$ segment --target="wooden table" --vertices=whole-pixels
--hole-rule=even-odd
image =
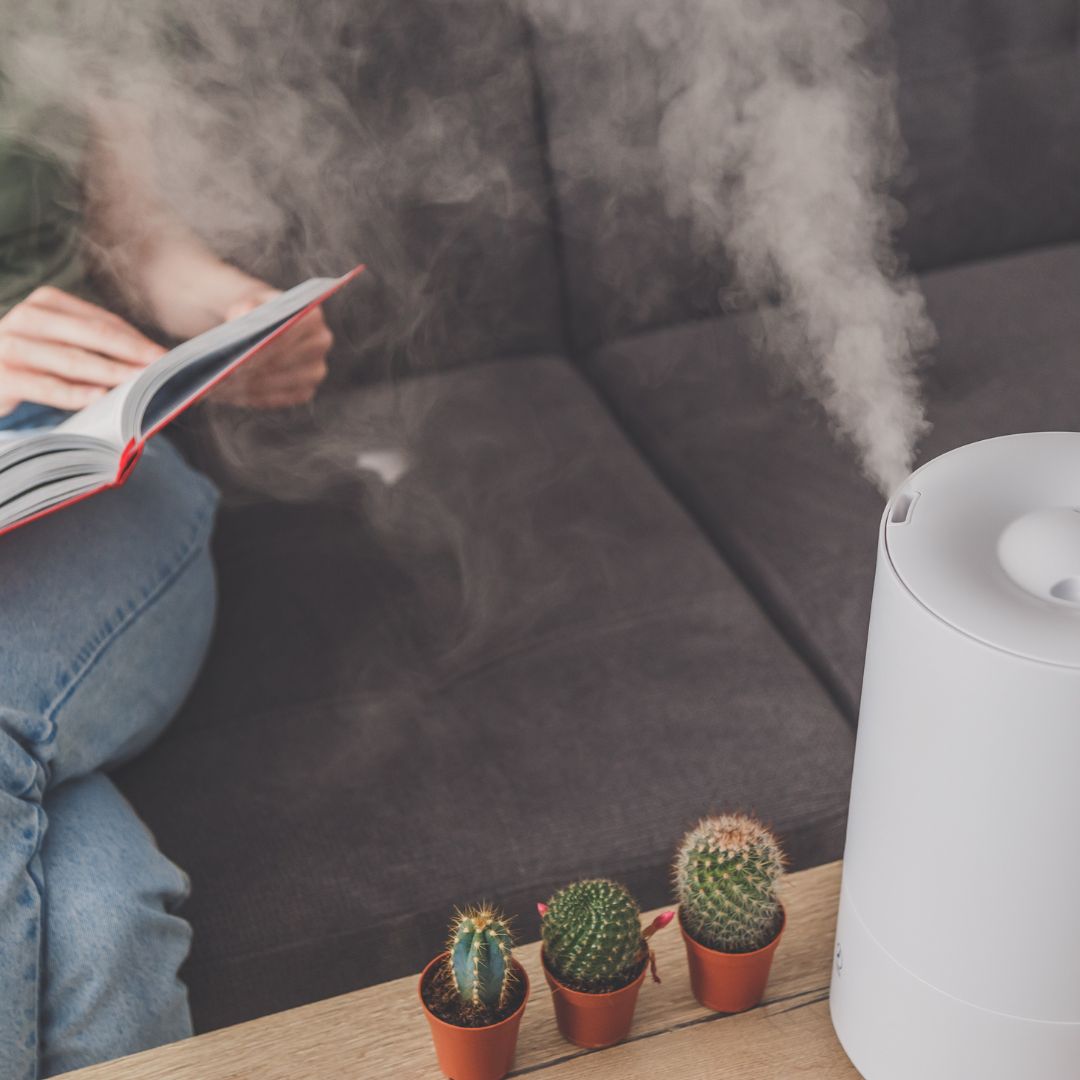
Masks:
[[[602,1051],[583,1051],[560,1038],[539,963],[538,944],[526,945],[515,952],[531,976],[532,995],[523,1019],[514,1075],[544,1080],[736,1080],[859,1080],[832,1032],[827,1001],[840,875],[839,862],[789,876],[785,894],[789,923],[776,957],[764,1005],[737,1017],[707,1013],[691,996],[682,940],[676,924],[654,937],[662,985],[646,982],[640,995],[633,1032],[627,1043]],[[66,1074],[79,1080],[293,1080],[318,1077],[411,1080],[438,1080],[439,1075],[413,976],[204,1035],[110,1063]]]

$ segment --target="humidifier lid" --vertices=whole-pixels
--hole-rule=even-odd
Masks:
[[[898,578],[922,605],[963,633],[1005,651],[1046,663],[1080,668],[1080,433],[1045,432],[1001,437],[960,447],[920,467],[899,490],[887,506],[883,525],[885,549]]]

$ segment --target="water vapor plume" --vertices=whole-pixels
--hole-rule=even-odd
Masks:
[[[802,384],[822,402],[838,432],[855,446],[867,476],[886,494],[909,472],[917,441],[927,428],[917,377],[918,364],[935,338],[917,284],[903,272],[890,243],[900,212],[887,191],[904,157],[894,104],[894,77],[880,47],[888,32],[881,0],[675,0],[662,4],[636,0],[599,4],[568,0],[526,0],[530,11],[547,34],[584,35],[610,56],[644,54],[653,60],[634,75],[620,67],[624,95],[639,105],[651,96],[659,103],[654,156],[642,148],[639,128],[619,126],[601,112],[583,120],[588,129],[563,143],[560,166],[573,177],[598,177],[607,185],[655,185],[670,215],[690,223],[693,244],[708,259],[729,258],[739,299],[760,305],[767,349],[783,356]]]
[[[369,359],[372,376],[399,369],[391,355],[478,360],[505,347],[506,315],[529,272],[527,222],[541,245],[550,243],[545,195],[517,181],[515,155],[535,155],[536,132],[528,128],[527,34],[513,20],[528,20],[541,37],[583,41],[580,60],[597,68],[598,100],[569,100],[573,125],[553,132],[553,160],[562,178],[589,180],[612,192],[653,191],[656,228],[682,223],[699,258],[733,271],[721,302],[753,305],[761,312],[765,343],[824,405],[838,433],[855,446],[866,474],[885,492],[904,478],[925,425],[917,369],[933,338],[917,286],[903,271],[890,243],[900,212],[887,191],[902,161],[884,0],[468,0],[406,5],[389,0],[298,5],[288,0],[3,0],[8,32],[0,46],[0,71],[74,102],[98,97],[127,104],[139,113],[151,144],[145,163],[171,210],[225,257],[285,284],[311,273],[340,272],[361,258],[377,269],[380,299],[358,317],[344,347]],[[558,314],[553,303],[521,337],[520,351],[543,351]],[[634,303],[648,304],[662,280],[624,282]]]

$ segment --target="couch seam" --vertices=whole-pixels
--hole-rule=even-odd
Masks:
[[[515,3],[521,29],[524,54],[530,78],[534,128],[540,160],[540,170],[545,191],[557,281],[558,301],[561,325],[560,344],[567,358],[579,366],[580,357],[572,319],[573,307],[571,301],[561,203],[556,182],[546,98],[540,70],[535,29],[523,3]]]
[[[354,929],[337,930],[329,934],[317,936],[309,936],[299,940],[286,942],[269,947],[259,947],[233,953],[216,952],[216,956],[227,964],[241,963],[252,960],[287,953],[329,941],[347,939],[366,931]],[[798,830],[811,831],[820,826],[827,826],[834,822],[842,822],[847,814],[846,792],[840,792],[844,796],[842,804],[812,816],[808,827],[806,819],[800,820]],[[555,873],[541,879],[539,887],[528,881],[524,884],[502,883],[491,887],[494,893],[504,893],[514,890],[526,891],[538,887],[543,888],[549,880],[555,881],[564,880],[565,874]],[[656,868],[658,863],[648,857],[642,857],[631,863],[627,862],[619,874],[646,873]],[[411,915],[389,915],[382,923],[393,921],[395,925],[405,926],[416,917]],[[440,907],[427,909],[419,914],[433,916],[444,909]],[[804,870],[836,861],[828,858],[825,862],[799,867]]]
[[[592,376],[586,380],[596,397],[604,404],[619,430],[658,484],[681,510],[717,557],[727,568],[764,619],[825,694],[848,726],[854,731],[856,721],[844,690],[812,645],[805,642],[801,634],[793,633],[789,622],[775,606],[759,580],[739,554],[710,527],[697,508],[696,501],[666,466],[646,448],[632,424],[624,417],[616,401],[605,394],[594,371],[588,373]]]
[[[556,183],[546,105],[537,52],[535,30],[523,5],[516,5],[521,23],[524,49],[533,84],[534,115],[544,183],[547,190],[558,276],[563,339],[566,356],[626,442],[654,479],[680,508],[720,560],[728,567],[751,601],[824,692],[850,727],[855,726],[846,702],[846,695],[827,670],[823,670],[778,620],[770,606],[766,605],[741,568],[735,565],[692,506],[644,447],[584,359],[573,329],[564,232]]]
[[[699,591],[662,606],[645,607],[608,620],[582,620],[567,627],[565,633],[553,633],[525,641],[519,647],[505,650],[498,655],[461,671],[440,673],[432,666],[430,683],[418,692],[420,700],[441,700],[447,691],[500,665],[564,643],[585,640],[683,613],[695,613],[701,610],[707,611],[723,599],[724,593],[718,588],[705,593]],[[295,712],[319,708],[345,707],[366,702],[369,696],[361,692],[356,695],[315,697],[245,713],[245,717],[261,721],[288,716]],[[743,588],[742,592],[756,609],[756,599]],[[732,580],[741,587],[742,583],[733,575]]]
[[[517,646],[511,645],[473,665],[458,671],[447,672],[443,678],[436,677],[429,692],[441,696],[455,688],[504,665],[568,643],[576,644],[683,614],[713,610],[723,600],[724,594],[719,586],[706,592],[697,592],[678,597],[668,603],[649,606],[610,619],[584,619],[568,625],[565,630],[523,641]]]
[[[1068,58],[1075,48],[1073,42],[1022,50],[998,49],[965,63],[944,63],[909,69],[899,75],[899,86],[939,81],[954,81],[958,79],[976,79],[1021,66],[1038,66],[1054,60]]]

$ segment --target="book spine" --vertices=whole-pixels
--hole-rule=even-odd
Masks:
[[[117,474],[113,485],[118,486],[124,482],[141,456],[144,445],[132,439],[121,453]]]

